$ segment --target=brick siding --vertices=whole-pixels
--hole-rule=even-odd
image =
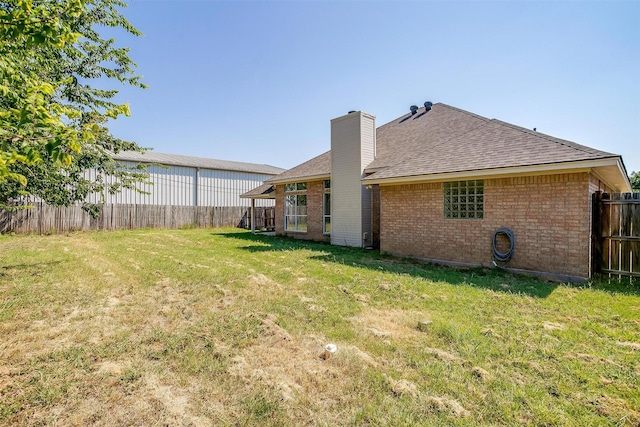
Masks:
[[[577,173],[492,179],[484,180],[484,218],[480,220],[472,219],[445,219],[443,212],[443,183],[433,183],[385,186],[381,186],[380,244],[381,251],[396,255],[488,266],[492,263],[492,238],[496,229],[506,227],[512,230],[515,236],[515,254],[508,267],[520,269],[581,277],[589,277],[590,247],[590,193],[595,185],[588,173]]]
[[[284,200],[285,196],[284,185],[280,184],[276,186],[275,229],[277,235],[287,236],[300,239],[330,242],[330,235],[323,235],[323,195],[325,191],[323,179],[318,181],[307,181],[307,190],[304,192],[296,192],[286,193],[287,195],[292,194],[307,194],[307,232],[294,231],[285,231],[284,226]]]

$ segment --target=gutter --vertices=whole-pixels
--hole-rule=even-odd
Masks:
[[[328,179],[332,178],[330,174],[321,174],[317,175],[292,177],[282,179],[274,180],[273,178],[264,181],[264,183],[273,184],[273,185],[304,181],[315,181]]]
[[[631,186],[620,156],[615,157],[595,160],[587,160],[572,162],[545,164],[539,165],[521,166],[463,171],[449,172],[419,175],[399,176],[376,178],[374,173],[362,179],[363,186],[372,184],[387,185],[428,182],[435,182],[450,181],[462,179],[501,177],[507,175],[511,176],[518,175],[535,175],[546,172],[562,173],[591,172],[593,168],[612,167],[617,167],[620,175],[624,177],[624,183],[618,183],[618,185],[610,185],[613,188],[627,187],[627,191],[631,191]]]

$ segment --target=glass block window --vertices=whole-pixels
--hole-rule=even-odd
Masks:
[[[444,217],[448,219],[482,219],[484,208],[484,180],[471,180],[469,181],[457,181],[444,183]]]
[[[299,194],[297,195],[291,195],[285,196],[285,231],[300,231],[307,232],[307,198],[306,194]]]

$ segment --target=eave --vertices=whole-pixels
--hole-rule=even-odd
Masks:
[[[302,176],[296,177],[291,177],[283,179],[276,179],[272,178],[264,182],[266,182],[274,185],[281,184],[300,182],[307,181],[313,181],[330,179],[332,175],[328,174],[319,174],[317,175]]]
[[[632,191],[630,182],[621,159],[618,155],[617,157],[569,162],[487,169],[450,172],[431,174],[377,178],[373,174],[361,180],[364,185],[377,184],[383,186],[413,183],[438,182],[473,179],[484,179],[514,176],[526,176],[546,174],[554,174],[584,172],[593,173],[608,186],[619,192],[628,192]]]

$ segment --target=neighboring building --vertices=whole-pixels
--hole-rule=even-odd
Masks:
[[[85,230],[109,230],[153,228],[208,227],[246,227],[249,223],[248,216],[250,201],[239,196],[284,170],[273,166],[150,152],[143,154],[135,152],[125,152],[112,156],[120,163],[131,166],[145,164],[150,184],[137,183],[137,188],[145,193],[123,188],[119,193],[90,194],[85,201],[100,206],[98,217],[91,216],[80,203],[66,207],[50,207],[40,199],[25,198],[15,203],[31,205],[33,209],[0,210],[0,233],[60,233]],[[273,199],[258,200],[260,219],[270,227],[273,221]],[[90,180],[98,179],[96,170],[88,170],[84,177]],[[115,183],[116,177],[107,175],[98,177],[108,183]],[[256,226],[255,216],[250,225]]]
[[[379,248],[382,252],[440,263],[462,266],[491,266],[496,261],[492,246],[497,230],[506,228],[513,233],[516,248],[507,266],[513,269],[555,275],[569,280],[589,277],[591,270],[591,195],[597,191],[630,192],[630,183],[621,157],[493,119],[489,119],[443,104],[426,103],[422,108],[413,107],[411,112],[376,129],[374,116],[363,112],[352,112],[331,121],[331,150],[267,180],[263,186],[242,196],[252,198],[276,198],[276,234],[325,241],[338,245]]]
[[[124,189],[120,193],[103,195],[97,194],[91,195],[89,201],[93,203],[151,205],[237,207],[249,207],[249,201],[238,196],[261,184],[266,180],[284,171],[284,169],[268,165],[211,159],[179,155],[158,153],[151,151],[143,154],[136,152],[125,152],[112,156],[119,162],[133,166],[139,163],[146,164],[150,184],[139,184],[138,188],[149,194],[141,193],[134,190]],[[263,200],[258,202],[258,206],[273,206],[273,200]],[[114,178],[105,176],[105,181]]]

